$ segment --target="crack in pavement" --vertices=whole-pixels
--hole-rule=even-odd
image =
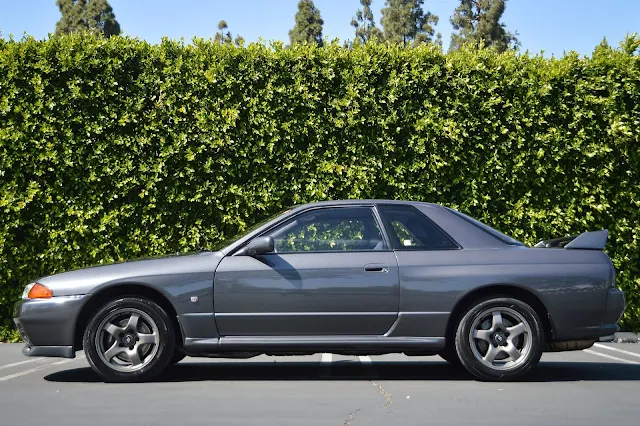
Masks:
[[[388,410],[393,403],[391,394],[385,390],[383,386],[378,384],[375,382],[371,382],[372,385],[376,387],[381,395],[385,397],[385,404],[381,407]],[[360,412],[374,409],[381,406],[377,405],[371,405],[371,406],[359,408],[348,414],[348,418],[344,421],[343,426],[351,426],[351,422],[355,419],[355,415]]]

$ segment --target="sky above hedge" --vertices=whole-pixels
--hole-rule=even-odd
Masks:
[[[297,0],[245,0],[241,2],[218,0],[191,0],[183,2],[172,0],[109,0],[125,34],[157,43],[164,36],[189,40],[195,36],[207,38],[215,36],[217,22],[222,19],[226,20],[233,34],[239,34],[249,41],[256,41],[260,37],[266,40],[288,40],[288,32],[293,25]],[[610,43],[616,45],[627,33],[640,32],[640,0],[510,0],[503,18],[509,29],[518,31],[523,50],[561,56],[563,51],[574,50],[587,56],[605,35]],[[0,17],[0,31],[5,37],[10,34],[19,37],[26,33],[40,39],[54,31],[59,14],[54,0],[4,0]],[[325,22],[323,33],[331,38],[352,39],[354,32],[349,22],[360,5],[358,0],[314,0]],[[425,0],[425,8],[440,16],[439,30],[443,36],[445,50],[449,44],[451,29],[449,18],[459,0]],[[373,0],[375,16],[378,21],[384,0]]]

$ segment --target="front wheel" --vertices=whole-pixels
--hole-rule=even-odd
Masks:
[[[456,367],[462,366],[459,358],[455,350],[447,347],[447,348],[438,354],[439,356],[449,363]]]
[[[539,361],[543,350],[544,335],[540,320],[536,312],[528,304],[516,299],[505,297],[485,300],[480,302],[463,317],[458,325],[455,342],[456,351],[463,366],[478,379],[490,381],[507,380],[519,377],[531,370]]]
[[[109,302],[100,309],[91,320],[84,334],[83,343],[85,354],[93,370],[101,376],[104,380],[122,382],[149,380],[164,370],[174,357],[175,341],[173,325],[166,313],[161,307],[152,301],[136,297],[125,297]]]

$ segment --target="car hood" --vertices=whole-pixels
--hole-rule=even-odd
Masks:
[[[127,283],[144,283],[158,276],[170,277],[172,275],[213,273],[224,256],[222,252],[200,251],[202,252],[184,253],[134,259],[122,262],[97,265],[60,273],[40,278],[36,281],[50,288],[55,296],[79,295],[91,293],[104,285],[118,282]]]

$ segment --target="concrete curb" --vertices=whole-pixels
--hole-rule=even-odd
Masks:
[[[598,340],[602,342],[625,343],[640,343],[640,333],[624,332],[618,332],[613,335],[602,337]]]

